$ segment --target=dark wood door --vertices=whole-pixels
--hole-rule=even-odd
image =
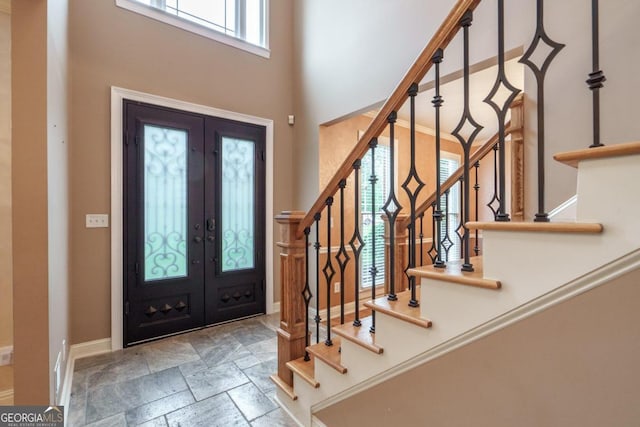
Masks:
[[[265,264],[264,256],[265,240],[265,187],[264,152],[265,128],[228,120],[207,118],[205,131],[212,158],[206,163],[216,165],[205,169],[205,208],[207,212],[207,236],[206,255],[209,267],[205,273],[205,316],[207,325],[266,311],[264,290]]]
[[[265,306],[264,283],[264,145],[265,129],[261,127],[129,101],[124,102],[124,245],[125,345],[131,344],[208,325],[264,312]]]

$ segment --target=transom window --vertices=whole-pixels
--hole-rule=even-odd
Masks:
[[[269,58],[268,43],[267,18],[268,0],[116,0],[117,5],[124,8],[224,43]]]

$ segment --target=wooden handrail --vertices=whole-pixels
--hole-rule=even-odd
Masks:
[[[455,36],[460,28],[459,22],[467,11],[475,9],[481,0],[458,0],[444,21],[379,111],[357,143],[328,183],[299,225],[296,236],[301,237],[304,233],[304,229],[312,225],[314,219],[314,215],[322,210],[328,198],[333,196],[337,192],[340,181],[348,178],[352,171],[354,162],[364,156],[372,139],[378,137],[383,131],[387,125],[387,118],[393,111],[397,111],[407,99],[410,86],[414,83],[419,83],[432,66],[432,58],[438,49],[444,49]]]

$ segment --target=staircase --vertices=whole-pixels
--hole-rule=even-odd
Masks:
[[[466,159],[457,176],[446,183],[439,183],[435,193],[422,199],[416,185],[405,185],[421,181],[415,174],[415,159],[403,185],[412,206],[401,208],[393,191],[382,209],[387,221],[387,273],[384,296],[373,295],[363,305],[373,311],[370,317],[358,318],[358,294],[355,298],[356,320],[327,328],[322,341],[320,296],[326,294],[326,318],[331,318],[331,283],[337,273],[342,281],[359,279],[345,278],[346,265],[353,260],[357,265],[362,245],[357,220],[352,235],[344,239],[345,191],[350,175],[355,176],[355,207],[360,203],[357,180],[361,159],[367,150],[376,150],[376,139],[386,127],[390,128],[392,145],[396,110],[408,99],[413,104],[418,84],[432,65],[436,67],[436,115],[442,100],[438,100],[438,67],[447,44],[461,28],[466,41],[473,11],[480,1],[460,0],[376,117],[309,212],[284,212],[276,218],[281,227],[280,240],[282,297],[278,373],[272,376],[281,405],[303,426],[322,425],[313,414],[403,372],[456,349],[640,266],[640,225],[636,220],[640,202],[640,191],[626,192],[624,197],[612,189],[624,183],[640,183],[640,141],[606,146],[599,142],[599,99],[594,95],[594,142],[588,149],[555,154],[554,159],[576,169],[578,178],[576,217],[574,222],[553,222],[544,207],[544,120],[538,120],[539,194],[536,222],[510,221],[505,202],[506,173],[504,154],[507,135],[514,130],[505,118],[517,95],[515,90],[502,106],[495,106],[500,128],[494,143],[501,157],[496,163],[496,193],[500,203],[493,222],[477,222],[478,215],[471,216],[471,173],[481,150],[486,156],[491,146],[472,151],[474,135],[462,136],[460,130],[473,121],[465,95],[466,108],[458,128],[451,133],[459,138]],[[459,180],[464,202],[461,225],[462,259],[444,262],[440,229],[442,221],[441,203],[451,186]],[[429,208],[433,219],[433,264],[416,258],[417,218],[423,218]],[[325,265],[320,265],[319,247],[331,247],[332,232],[330,224],[334,197],[339,201],[340,236],[340,249],[334,261],[328,254]],[[470,245],[471,234],[477,232],[482,234],[482,255],[475,257]],[[406,255],[395,244],[400,229],[407,228],[409,249]],[[600,89],[597,68],[588,82],[594,94]],[[465,40],[465,80],[468,85],[468,44]],[[532,47],[543,31],[540,18]],[[309,306],[316,303],[316,316],[310,320]],[[402,284],[404,265],[408,279],[408,290]],[[509,85],[499,73],[496,85]],[[399,215],[401,209],[410,215],[406,223]],[[503,39],[498,62],[504,64]],[[544,117],[544,106],[538,105],[538,116]],[[439,125],[436,129],[436,151],[439,143]],[[315,244],[309,241],[315,226]],[[347,256],[346,247],[351,246],[352,256]],[[321,229],[321,219],[325,222],[326,232]],[[500,15],[504,2],[498,1]],[[592,11],[597,16],[597,0]],[[545,89],[539,87],[538,100]],[[544,85],[544,74],[537,84]],[[550,63],[557,51],[547,58]]]

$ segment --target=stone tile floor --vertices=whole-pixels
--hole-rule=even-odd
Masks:
[[[119,426],[181,426],[212,426],[295,427],[295,423],[279,406],[275,399],[275,386],[268,377],[277,370],[277,340],[275,330],[280,315],[261,316],[212,327],[132,347],[118,352],[76,360],[68,416],[68,426],[114,427]]]

